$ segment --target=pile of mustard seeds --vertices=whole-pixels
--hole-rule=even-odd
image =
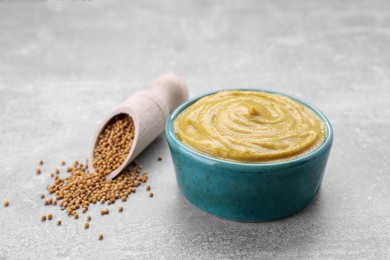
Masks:
[[[70,215],[76,216],[78,209],[81,209],[83,213],[87,212],[89,205],[99,202],[103,204],[107,202],[108,206],[118,200],[126,201],[129,195],[136,192],[136,188],[147,181],[148,177],[147,173],[145,172],[141,175],[142,166],[127,167],[117,178],[110,180],[105,179],[105,175],[96,173],[88,173],[87,169],[76,161],[71,169],[69,177],[62,178],[55,176],[54,184],[46,186],[49,194],[54,194],[54,198],[52,197],[45,200],[45,205],[55,205],[57,204]]]
[[[132,193],[135,193],[137,188],[148,180],[148,173],[144,171],[141,175],[142,166],[133,161],[130,165],[123,170],[119,176],[112,180],[107,180],[104,174],[93,173],[89,173],[87,167],[75,160],[72,167],[67,168],[68,173],[66,177],[60,177],[58,173],[54,174],[54,184],[46,186],[49,194],[48,198],[44,193],[39,195],[45,205],[58,205],[61,210],[65,210],[68,215],[73,216],[74,219],[79,219],[79,211],[86,214],[90,205],[98,203],[110,205],[114,203],[118,200],[125,202]],[[51,214],[41,216],[41,221],[53,220],[53,215]],[[86,216],[86,222],[83,229],[88,229],[91,216]],[[101,211],[101,216],[109,214],[109,209],[105,209]],[[120,214],[124,210],[123,206],[119,206],[117,210]],[[63,223],[61,219],[57,219],[57,225],[60,227]],[[147,185],[145,190],[150,192],[150,185]],[[4,206],[9,206],[8,201],[4,201]]]
[[[98,138],[96,146],[94,150],[94,157],[93,166],[96,172],[97,173],[107,175],[118,168],[125,160],[131,148],[133,142],[135,130],[133,121],[131,117],[124,114],[120,114],[111,119],[100,134]]]

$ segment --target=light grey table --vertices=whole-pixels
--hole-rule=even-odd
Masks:
[[[50,0],[46,1],[0,1],[0,200],[9,199],[9,208],[0,207],[0,259],[17,258],[21,259],[76,258],[106,259],[123,258],[163,259],[290,258],[300,259],[327,258],[352,259],[358,258],[389,259],[390,251],[390,1],[144,1]],[[91,207],[90,212],[94,218],[88,231],[83,229],[83,220],[74,221],[56,207],[44,207],[38,195],[50,180],[48,173],[54,170],[62,160],[70,161],[86,159],[93,132],[107,113],[130,94],[146,87],[158,74],[173,70],[185,79],[189,86],[191,96],[222,88],[247,87],[275,90],[298,96],[316,105],[326,114],[334,126],[335,140],[320,194],[310,206],[290,218],[268,223],[239,223],[216,218],[190,205],[178,190],[165,137],[161,136],[138,158],[148,172],[155,197],[150,199],[143,187],[124,204],[125,210],[122,214],[115,213],[118,203],[112,209],[113,213],[104,217],[99,216],[100,205]],[[40,215],[50,212],[64,221],[60,228],[52,222],[40,223]],[[37,176],[35,170],[41,158],[45,161],[44,174]],[[96,239],[100,232],[106,237],[102,242]],[[164,161],[156,161],[160,154]]]

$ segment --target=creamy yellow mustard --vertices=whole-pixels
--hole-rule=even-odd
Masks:
[[[254,91],[232,90],[230,91],[223,91],[202,98],[180,113],[174,122],[174,131],[181,142],[194,149],[211,157],[247,163],[265,163],[291,159],[306,154],[319,146],[324,141],[326,133],[324,123],[315,112],[288,97],[276,94]]]

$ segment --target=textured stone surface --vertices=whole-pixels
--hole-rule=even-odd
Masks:
[[[141,1],[52,0],[48,1],[0,1],[0,200],[9,199],[9,208],[0,207],[0,258],[38,259],[57,258],[117,258],[134,257],[170,259],[280,258],[335,258],[350,259],[361,258],[384,259],[390,256],[390,100],[390,1],[217,1]],[[247,87],[270,89],[298,96],[316,105],[326,114],[334,126],[335,140],[321,191],[315,201],[303,211],[287,219],[266,223],[241,223],[222,220],[196,209],[184,199],[177,187],[165,137],[161,136],[138,158],[150,175],[150,182],[156,197],[149,199],[143,187],[125,203],[122,215],[115,212],[118,205],[113,206],[109,216],[99,217],[100,204],[90,209],[93,219],[89,230],[83,230],[84,215],[77,221],[69,218],[56,207],[44,207],[38,195],[50,180],[48,176],[64,158],[67,162],[86,159],[93,132],[107,113],[130,94],[145,87],[153,78],[166,71],[174,71],[188,81],[191,96],[222,88]],[[64,221],[60,228],[53,222],[40,223],[40,215],[50,212]],[[40,159],[45,160],[44,173],[39,177],[34,173]],[[96,239],[100,232],[106,237],[102,242]],[[163,155],[163,161],[157,162],[158,155]]]

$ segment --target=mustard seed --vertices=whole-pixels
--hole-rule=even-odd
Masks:
[[[43,199],[45,198],[45,195],[44,194],[40,194],[40,198]]]
[[[76,212],[76,214],[74,214],[74,218],[77,219],[79,218],[79,216]]]
[[[66,164],[65,161],[62,161],[61,164],[63,166]]]
[[[61,220],[57,220],[57,225],[62,225],[62,221]]]
[[[153,192],[150,192],[149,195],[150,199],[151,198],[154,196]]]
[[[91,221],[91,216],[87,216],[87,221]]]
[[[36,173],[39,174],[41,174],[41,169],[37,168],[39,169],[36,169]]]
[[[9,205],[9,201],[8,200],[4,200],[3,203],[4,207],[8,207]]]
[[[49,219],[47,220],[52,220],[52,216],[53,218],[52,214],[48,214],[47,218]]]
[[[46,221],[46,215],[42,215],[41,217],[41,221]]]
[[[151,186],[149,185],[147,185],[146,188],[147,191],[150,191],[151,190]]]
[[[55,171],[56,174],[59,174],[60,172],[61,171],[57,168]]]
[[[123,207],[121,205],[118,209],[119,212],[123,212]]]
[[[103,234],[99,234],[98,238],[100,239],[98,240],[103,240]]]
[[[39,165],[43,165],[44,164],[43,160],[40,160]]]
[[[89,223],[87,221],[84,225],[84,228],[87,229],[89,228]]]
[[[158,158],[158,161],[162,161],[162,157],[160,155]]]

